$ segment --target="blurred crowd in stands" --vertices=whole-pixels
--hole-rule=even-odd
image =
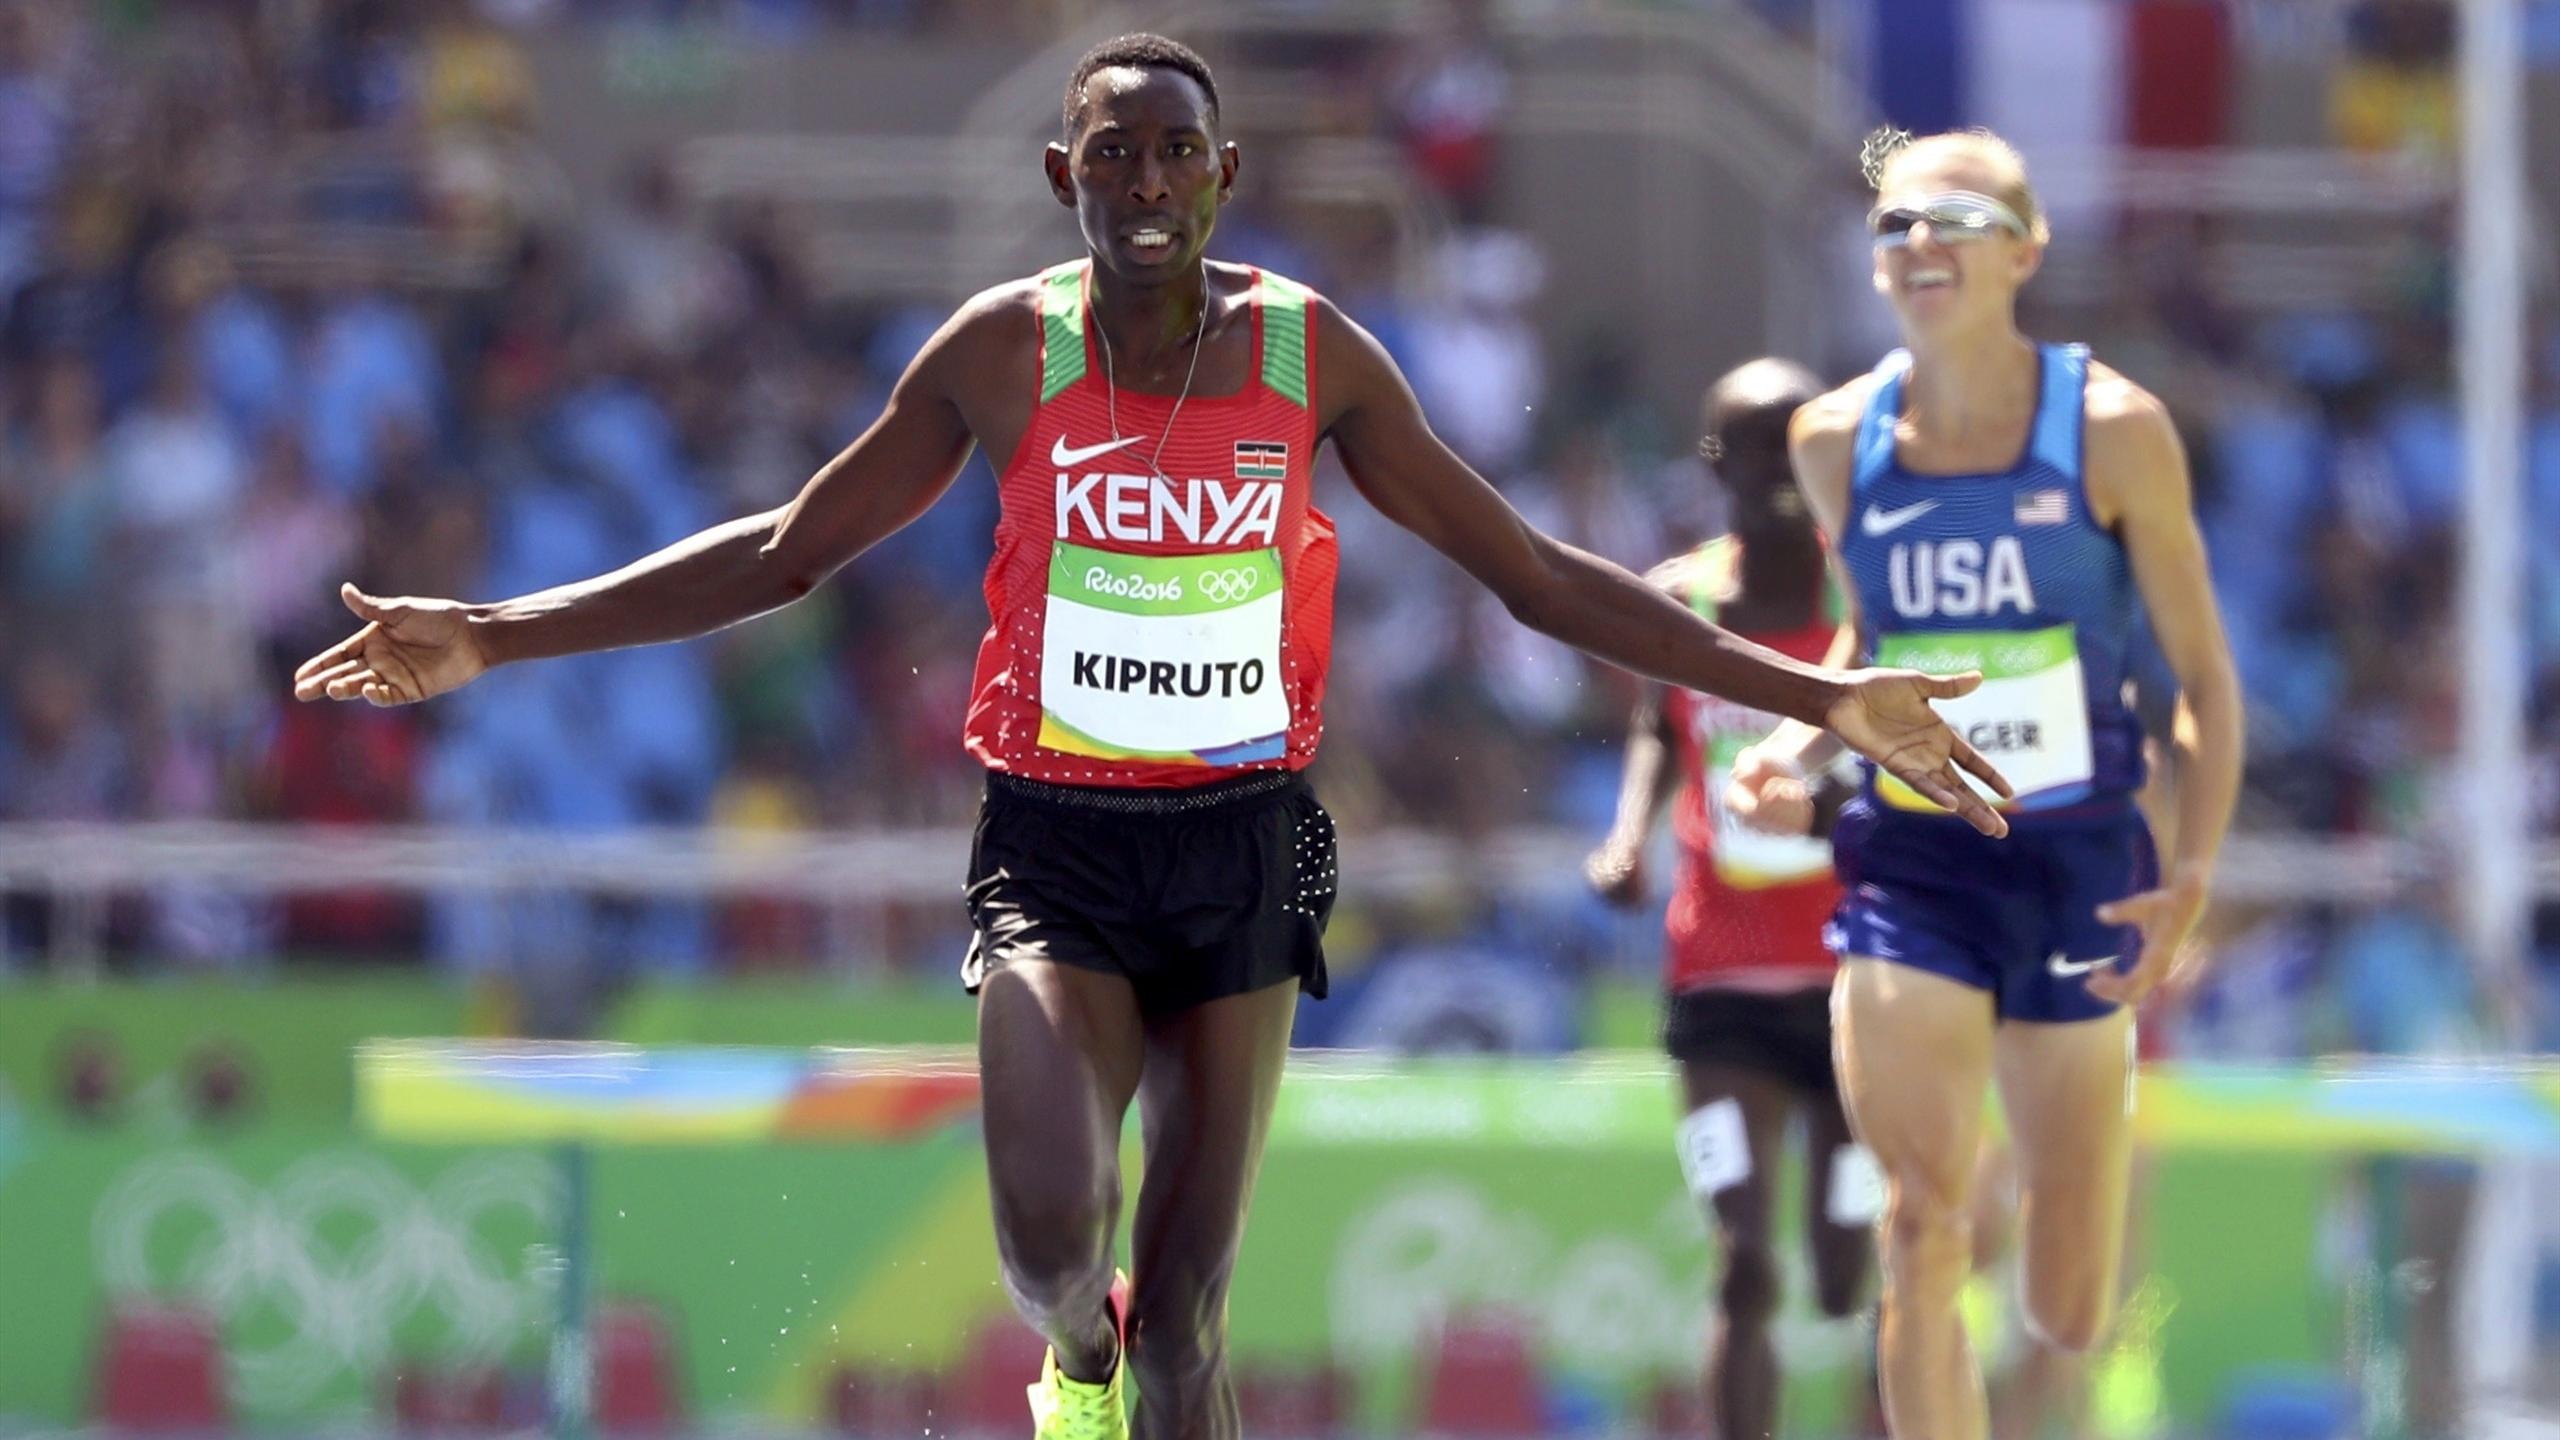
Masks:
[[[505,671],[451,701],[403,712],[287,703],[291,664],[347,627],[334,585],[488,598],[598,572],[722,517],[775,504],[867,421],[942,309],[833,300],[788,212],[696,202],[663,152],[633,157],[606,204],[564,214],[520,178],[538,164],[542,97],[524,38],[549,26],[720,26],[757,45],[844,25],[901,33],[1048,33],[1066,7],[1007,0],[304,0],[0,1],[0,821],[187,819],[781,829],[959,823],[977,779],[959,744],[994,494],[982,459],[929,515],[805,605],[703,642]],[[2244,829],[2446,837],[2459,639],[2452,603],[2460,482],[2450,364],[2449,221],[2421,229],[2392,303],[2346,313],[2245,314],[2193,264],[2193,225],[2127,226],[2100,352],[2168,398],[2184,422],[2254,722]],[[1359,79],[1366,116],[1459,222],[1442,252],[1393,269],[1279,204],[1240,203],[1219,247],[1335,293],[1401,357],[1443,433],[1541,525],[1639,569],[1707,535],[1717,522],[1690,415],[1655,412],[1610,355],[1569,353],[1533,323],[1543,257],[1499,223],[1500,125],[1519,64],[1490,4],[1467,3],[1388,39]],[[1599,828],[1612,797],[1629,684],[1529,634],[1331,477],[1322,499],[1342,523],[1346,559],[1324,786],[1352,826],[1432,826],[1471,839],[1524,823]],[[2200,1042],[2234,1053],[2468,1045],[2489,1006],[2443,929],[2440,885],[2336,915],[2287,907],[2217,918],[2232,964],[2195,1017]],[[168,894],[117,911],[117,950],[174,967],[264,965],[272,955],[418,956],[464,970],[513,964],[545,923],[458,903]],[[2335,145],[2445,160],[2453,130],[2448,6],[2362,4],[2328,101]],[[1346,948],[1515,957],[1531,990],[1594,966],[1647,969],[1650,937],[1595,911],[1453,902],[1420,919],[1346,912]],[[830,966],[803,930],[672,904],[610,914],[565,899],[549,944],[643,970]],[[2547,834],[2560,790],[2560,545],[2534,544],[2535,766],[2514,791]],[[2536,332],[2532,535],[2560,535],[2560,345]],[[0,926],[0,968],[41,967],[55,919],[42,896],[15,895]],[[1878,306],[1844,276],[1840,353],[1811,357],[1838,375],[1869,360]],[[956,903],[874,961],[937,972],[951,961]],[[1813,3],[1753,7],[1809,37]],[[1570,1043],[1531,1022],[1503,1043]],[[301,246],[313,230],[382,243]]]

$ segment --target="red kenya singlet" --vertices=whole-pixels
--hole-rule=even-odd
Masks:
[[[1337,553],[1332,523],[1311,504],[1315,347],[1312,293],[1290,280],[1256,270],[1249,304],[1255,352],[1245,388],[1231,396],[1175,398],[1119,392],[1117,435],[1087,308],[1088,261],[1042,273],[1040,395],[1019,448],[1000,474],[1001,510],[985,592],[992,620],[978,655],[965,744],[989,768],[1062,784],[1184,788],[1255,770],[1304,768],[1316,752],[1329,656]]]
[[[1781,992],[1828,982],[1835,964],[1822,939],[1823,926],[1839,898],[1827,840],[1773,836],[1750,830],[1726,810],[1722,800],[1736,754],[1775,730],[1779,718],[1715,697],[1674,688],[1665,692],[1665,714],[1674,729],[1682,782],[1672,818],[1680,856],[1679,875],[1666,912],[1665,988],[1676,993],[1708,987]],[[1711,622],[1738,585],[1742,551],[1737,538],[1714,539],[1660,574],[1695,610]],[[1794,631],[1751,633],[1745,637],[1800,660],[1820,661],[1837,631],[1839,616],[1836,591],[1831,606]]]

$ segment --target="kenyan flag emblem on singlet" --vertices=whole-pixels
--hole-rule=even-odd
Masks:
[[[1270,441],[1237,441],[1234,448],[1234,476],[1239,479],[1260,480],[1285,480],[1287,475],[1288,447],[1286,443]]]

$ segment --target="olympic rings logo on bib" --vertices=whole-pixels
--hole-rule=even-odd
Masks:
[[[1200,589],[1208,599],[1222,604],[1239,602],[1251,597],[1259,587],[1261,575],[1258,570],[1238,568],[1205,572],[1199,576]]]

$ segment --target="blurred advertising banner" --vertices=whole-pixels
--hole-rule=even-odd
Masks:
[[[112,1388],[139,1301],[198,1315],[217,1339],[225,1414],[248,1428],[294,1430],[385,1416],[419,1378],[486,1376],[497,1405],[539,1409],[541,1355],[555,1304],[560,1195],[542,1148],[384,1144],[339,1126],[277,1122],[185,1134],[150,1125],[76,1129],[51,1120],[19,1126],[0,1163],[0,1233],[9,1236],[6,1291],[45,1300],[0,1311],[0,1417],[43,1426],[82,1424]],[[1423,1424],[1452,1334],[1508,1333],[1548,1423],[1574,1431],[1657,1414],[1662,1392],[1693,1385],[1715,1267],[1674,1153],[1668,1086],[1608,1086],[1617,1116],[1580,1135],[1481,1121],[1506,1109],[1503,1087],[1433,1077],[1393,1102],[1295,1101],[1277,1128],[1234,1293],[1231,1340],[1240,1373],[1338,1376],[1346,1420],[1389,1433]],[[1021,1336],[997,1287],[975,1129],[960,1113],[891,1143],[601,1144],[594,1149],[590,1230],[605,1309],[647,1317],[615,1374],[685,1419],[820,1427],[836,1423],[847,1387],[897,1377],[947,1414],[1019,1401]],[[2097,1378],[2112,1434],[2211,1424],[2250,1404],[2350,1405],[2399,1364],[2406,1313],[2447,1276],[2427,1270],[2420,1228],[2469,1166],[2314,1154],[2185,1153],[2155,1150],[2132,1256],[2133,1303]],[[1788,1311],[1779,1336],[1792,1373],[1791,1428],[1817,1435],[1854,1399],[1870,1342],[1858,1322],[1819,1319],[1790,1234]],[[1977,1298],[1983,1348],[1995,1366],[2016,1348],[2005,1265],[1993,1265]],[[1430,1113],[1461,1139],[1410,1133]],[[1347,1093],[1397,1091],[1382,1073]]]

